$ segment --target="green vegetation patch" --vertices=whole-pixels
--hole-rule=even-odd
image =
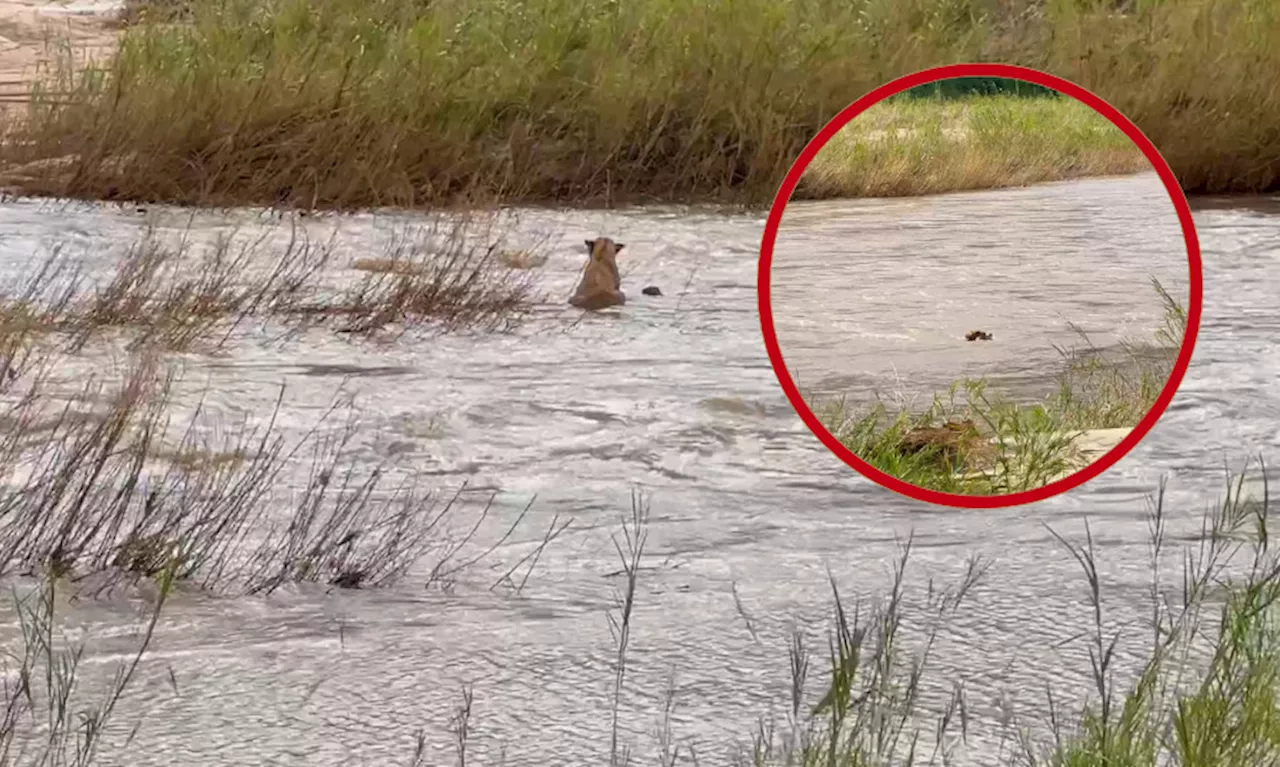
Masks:
[[[959,379],[924,412],[892,411],[882,403],[855,411],[841,398],[820,402],[814,412],[834,437],[874,468],[916,486],[944,492],[972,495],[1001,495],[1033,489],[1073,473],[1088,464],[1077,439],[1091,430],[1133,428],[1151,410],[1170,376],[1185,333],[1187,312],[1155,279],[1152,283],[1165,308],[1164,324],[1156,332],[1154,345],[1121,344],[1118,355],[1106,356],[1079,330],[1084,349],[1059,350],[1067,364],[1055,392],[1040,403],[1020,403],[990,391],[987,379]]]

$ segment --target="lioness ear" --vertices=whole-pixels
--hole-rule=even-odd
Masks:
[[[594,251],[595,244],[595,240],[584,240],[589,253]]]
[[[619,252],[626,246],[622,243],[618,242],[619,243],[615,243],[615,253]]]

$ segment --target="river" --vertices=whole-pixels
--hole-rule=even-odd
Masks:
[[[428,472],[437,485],[497,491],[496,513],[482,531],[492,538],[532,500],[531,522],[495,553],[496,563],[464,573],[449,590],[424,589],[421,571],[383,590],[287,589],[262,598],[179,592],[165,610],[151,652],[114,718],[102,764],[408,764],[423,727],[428,765],[454,763],[449,723],[466,684],[474,690],[468,760],[478,764],[607,764],[614,649],[607,618],[620,565],[612,542],[638,488],[651,508],[646,554],[640,574],[619,727],[636,763],[657,763],[655,730],[672,689],[671,735],[703,765],[723,764],[747,747],[760,716],[783,714],[790,689],[786,645],[793,626],[807,627],[818,681],[830,608],[829,572],[847,599],[883,594],[901,539],[915,535],[908,583],[916,596],[929,577],[953,581],[974,553],[991,559],[990,573],[942,633],[924,683],[926,708],[937,709],[958,680],[969,693],[969,737],[955,764],[999,764],[1008,710],[1033,721],[1044,711],[1046,683],[1070,705],[1088,688],[1087,646],[1067,640],[1090,624],[1080,568],[1046,527],[1080,541],[1087,514],[1099,553],[1110,621],[1129,627],[1118,661],[1132,669],[1146,631],[1147,531],[1145,498],[1165,476],[1174,528],[1187,532],[1222,491],[1223,466],[1280,446],[1280,358],[1272,352],[1280,326],[1280,206],[1228,200],[1194,202],[1205,263],[1204,319],[1192,366],[1166,414],[1140,445],[1106,473],[1071,493],[1029,506],[980,511],[935,508],[897,496],[855,474],[816,441],[784,398],[764,350],[756,304],[756,268],[764,215],[675,209],[600,212],[524,210],[508,213],[516,242],[550,242],[550,259],[537,275],[548,302],[510,335],[452,335],[372,345],[316,329],[282,345],[249,335],[219,355],[185,354],[184,397],[207,388],[212,419],[268,413],[286,383],[281,428],[297,435],[314,425],[340,389],[354,395],[362,426],[354,458]],[[1186,259],[1167,200],[1160,206],[1153,176],[1137,176],[919,199],[800,204],[789,210],[777,259],[781,345],[806,381],[869,390],[903,379],[922,392],[961,371],[1044,377],[1068,319],[1109,338],[1146,336],[1161,318],[1148,276],[1186,293]],[[8,280],[56,242],[93,270],[108,263],[147,226],[200,239],[273,225],[248,210],[222,214],[12,200],[0,205],[0,276]],[[563,303],[584,260],[583,240],[602,234],[627,243],[620,261],[630,303],[619,312],[582,318]],[[83,674],[107,673],[128,649],[137,606],[117,599],[77,604],[72,620],[90,636]],[[415,217],[385,213],[310,220],[318,237],[338,226],[336,275]],[[558,514],[574,524],[546,550],[520,596],[488,588]],[[798,268],[831,261],[787,256],[830,252],[856,238],[857,270]],[[108,352],[93,347],[57,372],[67,383],[109,364]],[[973,325],[994,333],[995,341],[975,348],[952,338]],[[0,630],[11,644],[16,620],[7,607]],[[639,295],[651,283],[665,296]]]

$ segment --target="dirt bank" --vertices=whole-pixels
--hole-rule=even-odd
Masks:
[[[22,108],[29,98],[32,82],[41,70],[61,55],[73,55],[77,63],[83,66],[104,62],[115,50],[121,3],[105,0],[79,0],[75,2],[51,2],[47,0],[0,0],[0,115]]]

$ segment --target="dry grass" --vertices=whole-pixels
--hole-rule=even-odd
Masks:
[[[162,348],[171,351],[213,351],[253,324],[284,324],[284,335],[325,322],[345,333],[371,333],[391,325],[441,331],[468,329],[503,331],[520,323],[534,300],[532,279],[502,267],[494,256],[496,246],[476,244],[476,229],[465,222],[458,224],[437,223],[399,233],[387,245],[386,258],[357,261],[354,266],[375,272],[336,290],[325,288],[322,277],[333,259],[334,241],[314,242],[292,224],[282,245],[268,243],[269,231],[251,240],[226,236],[200,248],[184,237],[175,242],[149,231],[125,251],[107,278],[91,282],[56,248],[12,294],[0,290],[0,391],[23,369],[41,343],[74,352],[107,335],[125,333],[129,349]]]
[[[351,411],[335,405],[304,435],[288,441],[276,426],[280,404],[257,424],[240,423],[221,439],[207,437],[208,420],[201,406],[183,423],[172,420],[176,375],[151,353],[139,355],[116,386],[92,380],[69,403],[41,392],[43,381],[35,380],[26,394],[3,408],[7,428],[0,442],[0,576],[43,572],[91,593],[169,572],[175,581],[223,593],[268,593],[290,583],[321,583],[344,589],[387,585],[401,579],[423,560],[435,560],[422,568],[427,583],[444,582],[488,553],[464,555],[490,507],[466,510],[461,489],[443,493],[425,486],[420,476],[348,459],[359,426]],[[456,534],[456,522],[467,514],[464,534]],[[523,514],[510,527],[503,540],[523,522]],[[543,546],[559,534],[554,525]],[[299,472],[308,478],[298,487]]]
[[[421,269],[418,265],[411,262],[399,261],[389,258],[361,258],[352,262],[351,269],[378,274],[393,274],[405,276],[415,276],[421,273]]]
[[[1113,124],[1084,104],[1069,98],[1028,98],[981,95],[951,100],[895,99],[875,104],[844,127],[816,156],[796,189],[796,198],[888,197],[1014,186],[1086,176],[1117,175],[1152,169],[1142,152]]]
[[[510,269],[525,270],[537,269],[545,265],[548,260],[548,254],[525,250],[518,251],[504,251],[499,254],[499,260],[502,265]]]
[[[346,0],[301,4],[288,0],[190,0],[174,25],[167,12],[127,28],[113,69],[80,77],[64,71],[44,86],[49,92],[73,90],[72,104],[39,99],[2,143],[0,166],[27,168],[7,181],[29,193],[221,205],[252,203],[337,208],[391,205],[414,207],[489,200],[606,203],[628,200],[768,200],[799,150],[836,111],[890,78],[929,66],[960,61],[993,60],[1029,65],[1079,82],[1125,112],[1160,148],[1189,192],[1263,191],[1280,185],[1280,95],[1273,82],[1280,65],[1280,7],[1269,0],[1172,0],[1134,4],[1024,0],[912,0],[890,3],[790,0],[575,2],[556,0],[490,2],[391,0],[373,5]]]
[[[325,312],[342,316],[348,323],[346,332],[369,332],[395,323],[404,324],[426,317],[444,330],[475,328],[486,330],[507,330],[519,323],[531,307],[533,284],[528,276],[500,268],[496,244],[480,250],[469,244],[462,232],[450,232],[434,252],[425,251],[420,241],[399,236],[388,245],[388,256],[376,263],[379,268],[332,304],[321,306]]]

